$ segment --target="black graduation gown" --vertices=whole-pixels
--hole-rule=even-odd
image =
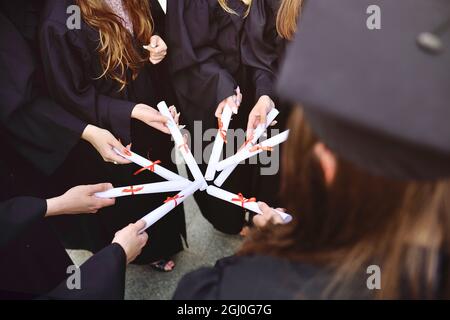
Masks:
[[[34,298],[55,289],[48,297],[55,298],[86,298],[95,297],[101,299],[113,298],[118,299],[124,297],[124,282],[126,259],[124,252],[118,245],[112,245],[93,258],[81,268],[83,291],[69,291],[65,285],[66,271],[68,266],[73,264],[58,240],[43,219],[47,210],[46,201],[31,197],[22,197],[10,198],[18,194],[15,176],[11,164],[20,172],[23,168],[23,161],[17,161],[19,153],[37,167],[46,172],[51,172],[62,162],[70,149],[75,144],[84,128],[83,123],[64,110],[56,108],[54,103],[42,96],[36,86],[36,63],[27,43],[15,26],[3,13],[7,13],[2,6],[0,16],[0,64],[2,72],[0,79],[0,142],[6,152],[0,160],[0,299],[21,299]],[[102,280],[98,275],[101,270]]]
[[[258,256],[232,257],[219,260],[214,267],[200,269],[185,276],[180,282],[174,296],[174,300],[287,300],[310,299],[327,299],[326,290],[330,284],[333,276],[330,270],[316,266],[267,256]],[[339,292],[341,299],[371,299],[371,291],[366,288],[366,279],[362,273],[360,280],[351,283]]]
[[[375,298],[376,290],[370,290],[367,286],[367,281],[370,275],[365,268],[353,274],[344,281],[332,286],[336,279],[335,269],[325,266],[284,259],[276,257],[260,255],[252,256],[234,256],[218,260],[214,267],[202,268],[187,275],[180,281],[174,295],[173,299],[178,300],[313,300],[329,299],[350,300],[366,300]],[[448,255],[442,253],[437,261],[436,280],[434,284],[428,283],[428,270],[420,270],[420,274],[415,281],[415,285],[423,289],[418,292],[419,296],[412,296],[412,289],[406,277],[400,279],[399,299],[430,299],[430,289],[432,299],[441,299],[447,297],[447,286],[446,277],[448,273],[449,262]]]
[[[167,36],[169,50],[170,68],[173,82],[182,113],[182,123],[186,124],[192,136],[193,143],[202,143],[202,152],[210,142],[203,140],[203,133],[208,129],[217,127],[217,120],[214,115],[218,104],[226,98],[235,94],[235,89],[239,86],[243,94],[243,101],[238,114],[234,116],[230,125],[231,129],[241,128],[245,130],[248,115],[254,103],[254,97],[246,71],[241,62],[240,41],[243,28],[246,6],[239,0],[228,1],[229,5],[239,14],[229,14],[222,9],[216,0],[186,0],[184,1],[168,1],[168,8]],[[244,212],[239,208],[208,196],[204,193],[196,193],[195,197],[203,214],[218,230],[228,233],[236,234],[242,229],[244,222]],[[222,187],[238,193],[248,194],[250,171],[248,167],[239,166]],[[194,128],[194,121],[201,121],[202,128],[201,137]],[[204,172],[207,166],[202,160],[201,168]],[[196,159],[203,159],[202,155],[194,154]],[[209,155],[205,154],[204,158],[209,159]]]
[[[69,257],[56,236],[43,219],[47,209],[45,200],[29,197],[12,198],[0,204],[0,299],[30,299],[34,298],[57,299],[124,299],[126,258],[125,253],[119,244],[113,244],[100,251],[80,267],[81,283],[81,290],[69,290],[66,283],[68,267],[73,264]],[[8,177],[2,175],[2,190]],[[2,199],[6,195],[2,192]]]
[[[66,25],[66,8],[75,1],[67,0],[61,1],[49,0],[45,6],[40,34],[43,62],[50,93],[64,108],[86,122],[109,130],[125,144],[133,141],[133,150],[143,156],[149,156],[152,161],[161,160],[163,166],[173,171],[178,170],[171,159],[172,142],[169,135],[164,134],[138,121],[131,120],[131,111],[137,103],[144,103],[154,107],[160,100],[171,100],[171,97],[164,97],[154,84],[158,82],[160,73],[166,72],[161,65],[155,69],[150,63],[142,68],[137,79],[132,80],[129,72],[129,83],[121,92],[119,84],[108,78],[98,78],[103,72],[98,55],[99,33],[83,21],[80,30],[69,30]],[[186,237],[186,231],[183,207],[179,206],[149,229],[149,245],[145,247],[142,254],[135,262],[146,263],[175,254],[183,249],[182,237]],[[168,194],[156,194],[118,199],[116,207],[105,209],[101,214],[101,231],[106,233],[105,241],[109,240],[117,230],[139,219],[163,203]],[[136,177],[132,174],[139,169],[136,165],[117,166],[90,159],[86,165],[90,167],[79,175],[92,182],[108,181],[117,186],[134,185],[162,181],[164,180],[148,171]],[[79,162],[84,153],[73,156]],[[155,21],[163,21],[164,17],[155,16]],[[159,6],[156,0],[151,2],[152,7]],[[105,245],[96,239],[96,247]],[[140,44],[136,44],[138,50],[144,50]],[[97,233],[94,227],[89,234]]]
[[[279,99],[275,91],[275,86],[280,66],[284,57],[288,41],[280,37],[277,31],[276,25],[277,15],[281,2],[280,0],[262,0],[260,1],[253,1],[244,28],[241,45],[242,55],[242,62],[248,69],[251,78],[255,88],[255,95],[257,100],[264,95],[271,97],[280,113],[277,118],[278,124],[270,129],[278,129],[281,131],[287,130],[287,121],[291,112],[291,105]],[[281,205],[281,196],[278,191],[280,182],[281,165],[282,161],[279,161],[280,169],[277,174],[264,176],[260,174],[259,168],[253,171],[252,186],[252,192],[257,198],[267,202],[271,205],[277,207]],[[279,155],[282,155],[283,146],[281,146]],[[268,137],[272,136],[269,129]]]

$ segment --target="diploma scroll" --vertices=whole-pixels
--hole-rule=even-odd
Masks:
[[[143,168],[148,168],[148,170],[153,172],[166,180],[173,181],[178,180],[184,180],[186,184],[189,180],[165,168],[160,165],[153,162],[133,152],[126,150],[121,151],[115,148],[114,150],[117,154],[126,159],[134,163]]]
[[[226,134],[231,120],[232,114],[232,110],[227,104],[224,109],[220,119],[218,119],[219,125],[218,131],[213,147],[212,151],[206,171],[205,178],[208,182],[214,180],[215,175],[216,171],[216,166],[220,159],[223,148],[224,143],[226,143]]]
[[[289,134],[289,130],[287,130],[271,138],[264,141],[259,144],[252,146],[248,149],[243,150],[235,155],[224,160],[219,162],[216,167],[218,171],[220,171],[228,167],[235,165],[264,151],[270,151],[276,146],[284,142],[288,139]]]
[[[202,183],[200,180],[195,182],[191,182],[189,187],[185,189],[173,197],[168,197],[164,204],[154,210],[142,218],[146,224],[145,228],[140,232],[144,231],[154,224],[163,217],[176,207],[181,204],[190,196],[200,189]]]
[[[170,192],[180,191],[190,186],[191,182],[187,180],[178,180],[174,181],[170,181],[154,183],[134,186],[129,186],[116,188],[108,190],[104,192],[96,193],[95,195],[96,197],[105,199],[123,197],[137,195],[150,194]]]
[[[207,188],[207,184],[205,179],[201,171],[183,137],[165,102],[160,102],[157,106],[162,115],[169,118],[167,125],[175,142],[176,146],[180,149],[182,155],[189,169],[194,177],[195,181],[200,181],[202,183],[199,189],[203,191]]]
[[[277,116],[278,116],[279,112],[277,109],[273,108],[267,116],[267,120],[265,125],[261,125],[256,128],[254,132],[253,137],[250,137],[250,140],[244,145],[242,149],[237,152],[238,153],[250,150],[250,148],[256,144],[259,139],[270,126]],[[238,165],[238,163],[235,163],[224,169],[218,176],[214,182],[215,186],[221,187],[226,180],[232,173]],[[217,165],[216,168],[217,171]]]
[[[233,204],[241,206],[241,207],[256,213],[259,214],[263,214],[259,207],[258,204],[254,198],[246,199],[241,194],[237,195],[214,186],[208,186],[207,193],[212,196]],[[285,224],[286,224],[292,221],[292,217],[291,215],[281,211],[275,210],[280,216]]]

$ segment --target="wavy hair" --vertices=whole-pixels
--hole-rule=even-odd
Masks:
[[[277,15],[276,26],[278,34],[283,38],[289,40],[293,40],[296,31],[299,18],[302,8],[304,1],[302,0],[282,0]]]
[[[139,49],[144,45],[149,44],[153,31],[153,22],[148,0],[129,0],[123,1],[124,8],[129,15],[133,25],[134,32],[134,36],[122,25],[121,18],[114,14],[105,1],[91,0],[76,0],[79,6],[84,20],[90,26],[99,31],[100,37],[100,41],[98,51],[103,72],[98,78],[108,77],[116,81],[121,85],[120,91],[124,89],[127,84],[127,71],[131,69],[132,79],[136,78],[140,69],[149,59],[149,53],[145,50]]]

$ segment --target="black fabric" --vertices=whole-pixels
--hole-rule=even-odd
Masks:
[[[246,68],[242,64],[240,43],[244,26],[246,6],[239,0],[228,1],[229,5],[237,14],[226,13],[215,0],[189,0],[187,1],[168,1],[166,29],[169,51],[170,69],[175,91],[177,95],[182,116],[181,123],[186,124],[191,136],[191,141],[196,144],[192,149],[202,171],[206,171],[208,160],[212,150],[211,143],[203,135],[207,129],[217,128],[217,120],[214,115],[218,104],[226,98],[235,94],[235,90],[238,85],[243,93],[243,99],[238,115],[234,115],[229,128],[245,130],[247,121],[248,115],[255,102],[253,85]],[[239,233],[245,221],[244,212],[240,208],[198,192],[194,196],[205,218],[213,224],[215,228],[223,232],[234,234]],[[236,169],[223,186],[223,188],[250,196],[251,176],[251,165],[241,166]],[[201,125],[201,130],[194,128],[194,122]],[[235,141],[235,152],[242,143]],[[197,147],[201,140],[201,148]]]
[[[137,103],[144,103],[153,107],[161,100],[174,101],[173,97],[165,96],[171,89],[163,86],[166,65],[152,66],[150,62],[141,69],[136,80],[131,80],[131,70],[127,74],[130,83],[120,92],[120,85],[112,79],[104,77],[97,79],[103,72],[98,55],[99,33],[83,21],[80,30],[69,30],[66,26],[66,7],[75,3],[69,0],[60,1],[49,0],[45,6],[40,34],[43,60],[45,72],[52,95],[63,107],[81,119],[110,131],[125,144],[133,141],[133,151],[154,161],[161,160],[164,167],[176,172],[177,168],[171,158],[172,142],[170,136],[162,133],[138,121],[131,120],[131,111]],[[105,209],[98,217],[89,217],[89,221],[78,221],[83,230],[83,238],[72,229],[72,222],[57,220],[56,225],[67,246],[74,248],[86,248],[96,251],[107,245],[116,231],[137,220],[161,205],[168,195],[164,194],[156,194],[118,199],[114,207]],[[83,147],[72,154],[72,158],[55,179],[59,184],[59,189],[63,190],[69,183],[76,185],[82,180],[89,183],[102,182],[110,182],[116,186],[134,185],[163,181],[150,171],[134,177],[133,173],[139,169],[136,165],[116,166],[104,163],[98,156],[92,155],[93,151]],[[183,249],[182,237],[186,237],[186,231],[183,206],[179,206],[149,229],[149,242],[136,262],[147,263],[163,258],[167,258]],[[164,32],[164,16],[161,9],[153,12],[157,32]],[[150,5],[154,8],[160,4],[152,0]],[[65,237],[65,230],[70,230],[71,238]],[[143,51],[142,44],[136,43],[136,48]]]
[[[281,38],[278,34],[276,27],[276,19],[281,0],[263,0],[261,1],[253,1],[245,25],[242,41],[242,60],[244,64],[250,67],[252,77],[256,90],[256,98],[267,95],[275,99],[275,83],[281,61],[284,56],[287,41]]]
[[[383,0],[374,2],[345,0],[330,6],[329,1],[319,0],[306,2],[294,46],[289,49],[278,87],[280,94],[293,101],[303,103],[306,115],[316,133],[331,149],[344,158],[375,174],[398,178],[431,180],[450,176],[450,128],[447,123],[450,97],[450,33],[448,29],[438,35],[444,47],[443,53],[431,54],[418,47],[417,38],[422,32],[432,32],[450,17],[450,2],[443,0],[422,1],[418,0],[391,1]],[[376,3],[381,9],[381,30],[369,30],[364,22],[370,15],[364,15],[368,7]]]
[[[70,151],[78,142],[86,124],[61,108],[45,96],[45,92],[41,88],[36,75],[40,73],[39,65],[34,54],[27,42],[8,18],[3,13],[0,17],[1,27],[0,32],[0,66],[2,73],[0,80],[0,102],[1,106],[0,111],[2,131],[11,147],[34,166],[38,169],[47,174],[54,172],[63,162]],[[43,126],[47,130],[40,130]]]
[[[125,292],[125,280],[126,258],[125,252],[120,245],[114,243],[97,253],[83,264],[80,268],[79,273],[81,278],[79,291],[75,289],[69,290],[65,280],[49,293],[40,297],[40,299],[62,300],[123,300]]]
[[[46,200],[30,197],[14,197],[23,190],[18,184],[17,172],[37,173],[32,170],[27,170],[30,162],[46,173],[51,173],[60,165],[78,140],[85,125],[79,120],[63,110],[47,98],[36,76],[39,72],[39,66],[32,48],[38,21],[31,19],[20,20],[21,14],[27,17],[34,16],[39,12],[28,9],[39,1],[1,2],[0,25],[0,61],[2,71],[0,97],[0,143],[5,151],[0,162],[0,299],[28,299],[35,298],[50,291],[60,283],[65,281],[67,268],[72,262],[57,238],[44,220],[47,209]],[[112,252],[95,257],[83,268],[85,277],[90,280],[85,291],[80,292],[81,297],[112,298],[123,298],[125,260],[123,250],[115,247],[106,250]],[[56,298],[71,298],[74,296],[61,292]],[[47,180],[42,179],[35,182],[43,186]],[[28,184],[37,176],[28,175]],[[17,151],[23,158],[18,158]],[[102,277],[97,276],[101,271]]]
[[[213,268],[202,268],[187,275],[180,281],[173,298],[177,300],[285,300],[337,298],[342,299],[370,299],[373,292],[367,289],[366,284],[365,273],[355,275],[354,281],[351,281],[343,287],[327,292],[333,276],[331,270],[307,264],[299,263],[267,256],[251,256],[247,257],[232,257],[219,260]]]
[[[277,125],[268,129],[268,138],[287,129],[287,122],[292,109],[291,104],[278,97],[275,91],[276,82],[279,72],[279,68],[285,56],[286,48],[289,42],[278,35],[276,24],[278,11],[281,3],[281,0],[262,0],[260,1],[253,1],[248,16],[247,16],[241,42],[242,58],[243,64],[248,68],[255,90],[255,96],[257,100],[264,95],[269,96],[274,102],[276,107],[280,112],[277,118]],[[262,165],[253,167],[252,187],[250,193],[258,199],[266,202],[275,207],[282,206],[281,195],[279,191],[281,167],[282,162],[279,158],[273,160],[278,161],[278,173],[270,175],[262,175]],[[281,155],[283,150],[283,145],[274,151]],[[277,130],[272,133],[273,129]]]

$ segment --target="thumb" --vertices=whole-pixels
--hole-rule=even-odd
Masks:
[[[167,124],[169,120],[169,118],[160,114],[161,113],[157,113],[152,116],[151,122],[158,122],[163,124]]]
[[[267,114],[264,112],[263,111],[260,115],[260,124],[264,126],[266,125],[267,119]]]
[[[134,225],[135,228],[137,232],[138,232],[145,228],[146,226],[146,222],[144,220],[141,220],[137,221]]]
[[[120,151],[121,151],[125,149],[126,149],[124,145],[118,140],[115,138],[113,138],[110,143],[112,146]]]
[[[113,185],[110,183],[99,183],[101,184],[91,185],[87,186],[88,190],[90,194],[95,194],[95,193],[107,191],[113,188]]]
[[[158,36],[152,36],[150,42],[151,49],[152,48],[154,48],[158,46]]]
[[[266,203],[262,202],[258,202],[258,205],[260,209],[263,213],[265,215],[269,212],[270,212],[271,209]]]

